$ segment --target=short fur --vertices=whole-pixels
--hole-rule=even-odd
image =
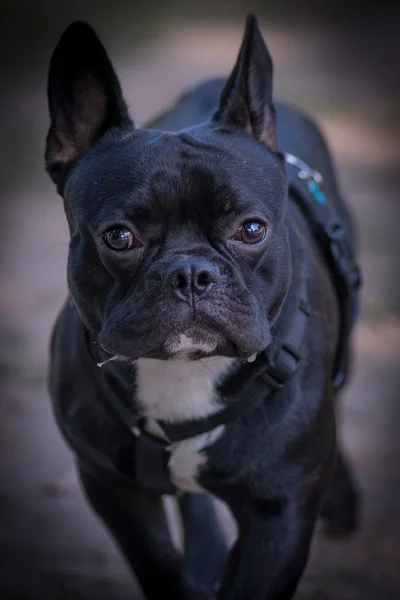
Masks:
[[[299,111],[272,100],[272,62],[254,18],[249,16],[240,53],[229,80],[206,81],[182,97],[178,104],[146,129],[134,129],[115,72],[94,31],[84,23],[74,23],[64,33],[51,59],[48,93],[51,121],[46,150],[46,167],[63,199],[71,237],[68,262],[69,299],[56,322],[52,340],[50,386],[56,417],[65,438],[76,453],[79,472],[87,497],[114,537],[135,572],[148,600],[166,596],[178,600],[210,599],[218,586],[217,600],[287,600],[292,598],[306,563],[314,527],[321,510],[332,532],[349,532],[356,522],[356,495],[342,457],[338,457],[333,475],[335,452],[334,397],[331,376],[338,332],[338,301],[328,270],[306,223],[288,196],[282,150],[295,154],[324,175],[324,191],[352,232],[352,223],[338,189],[326,145],[316,125]],[[117,472],[116,459],[119,449],[131,442],[131,433],[109,408],[114,393],[148,420],[147,426],[162,438],[154,418],[176,421],[205,416],[227,401],[217,398],[216,384],[225,374],[268,346],[281,325],[281,311],[294,312],[302,278],[306,282],[312,313],[305,332],[300,369],[286,386],[248,414],[199,439],[185,440],[171,453],[171,475],[180,489],[204,490],[226,502],[238,524],[238,539],[226,560],[226,548],[208,494],[183,494],[179,500],[185,528],[185,555],[181,556],[170,540],[160,495],[140,489],[134,479]],[[135,246],[122,253],[107,246],[107,230],[124,227]],[[242,241],[242,228],[247,222],[264,224],[266,235],[253,245]],[[104,366],[105,377],[95,363],[116,358]]]

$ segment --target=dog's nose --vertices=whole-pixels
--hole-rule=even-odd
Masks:
[[[208,260],[203,258],[187,258],[173,264],[165,275],[165,282],[171,287],[178,298],[186,300],[192,297],[198,297],[209,291],[219,278],[220,274],[218,267]]]

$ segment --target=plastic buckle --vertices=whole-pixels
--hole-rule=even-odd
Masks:
[[[299,352],[298,349],[291,344],[287,342],[284,342],[280,351],[281,352],[283,350],[287,352],[298,362],[300,362],[301,357]]]
[[[289,380],[296,372],[300,364],[301,358],[300,354],[297,348],[296,348],[286,341],[279,350],[275,362],[269,364],[266,370],[261,376],[274,390],[279,390],[283,388],[287,380]],[[283,360],[281,354],[284,353],[288,353],[293,360],[290,366]]]
[[[275,377],[275,372],[273,376],[271,373],[271,369],[273,371],[274,370],[274,366],[273,365],[269,365],[268,371],[265,371],[265,372],[261,374],[261,378],[269,385],[275,390],[279,390],[283,388],[284,386],[284,382],[279,382]]]

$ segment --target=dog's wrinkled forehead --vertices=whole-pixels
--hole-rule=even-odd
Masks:
[[[221,218],[234,218],[241,215],[252,216],[261,212],[272,221],[282,204],[283,185],[282,172],[278,159],[245,135],[234,145],[221,134],[199,128],[179,133],[168,133],[148,130],[134,131],[130,134],[109,134],[82,159],[70,176],[65,189],[65,197],[69,213],[75,218],[127,218],[124,210],[129,213],[129,217],[144,222],[165,223],[172,219],[175,224],[191,221],[203,223]]]

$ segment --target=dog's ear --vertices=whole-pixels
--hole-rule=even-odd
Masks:
[[[240,128],[261,141],[273,151],[277,150],[275,131],[275,112],[272,99],[273,65],[271,57],[260,32],[256,18],[250,14],[247,18],[244,36],[237,60],[232,72],[222,92],[219,108],[212,119],[220,124]]]
[[[60,191],[70,167],[83,153],[89,149],[112,127],[122,127],[132,125],[118,79],[104,48],[93,30],[88,24],[81,22],[74,22],[65,31],[55,49],[51,59],[48,81],[48,100],[51,124],[48,135],[45,156],[47,170]]]

